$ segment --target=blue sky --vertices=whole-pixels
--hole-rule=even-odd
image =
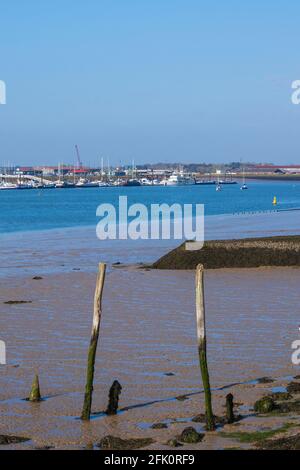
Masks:
[[[0,163],[7,162],[18,164],[54,164],[59,161],[71,163],[75,160],[74,145],[78,143],[84,163],[94,165],[103,157],[113,164],[127,164],[133,159],[138,163],[165,161],[202,162],[221,162],[237,160],[300,163],[300,107],[291,103],[291,82],[300,78],[299,56],[298,52],[300,5],[295,1],[242,1],[160,0],[1,0],[0,33],[0,78],[7,84],[7,104],[0,107]]]

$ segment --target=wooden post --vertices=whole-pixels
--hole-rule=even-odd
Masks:
[[[28,398],[28,401],[33,402],[37,402],[41,401],[41,396],[40,392],[39,379],[37,374],[36,374],[33,381],[30,394]]]
[[[106,412],[109,415],[113,415],[117,414],[118,406],[119,402],[119,398],[122,388],[121,384],[116,380],[115,380],[112,385],[109,392],[109,401],[108,406]]]
[[[228,424],[232,424],[235,420],[234,418],[233,405],[233,396],[230,392],[226,397],[226,414],[227,422]]]
[[[93,386],[94,374],[94,369],[97,347],[99,335],[100,325],[102,310],[102,297],[105,278],[106,268],[106,264],[100,262],[99,267],[99,272],[97,276],[96,288],[95,292],[94,301],[94,305],[93,324],[92,329],[89,349],[88,354],[87,371],[85,392],[83,408],[81,418],[83,420],[89,420],[90,418],[92,401]]]
[[[205,404],[206,426],[208,431],[212,431],[215,430],[215,426],[214,417],[212,409],[211,393],[207,363],[206,340],[205,312],[204,289],[204,283],[203,276],[204,270],[203,265],[198,265],[196,269],[196,308],[197,330],[198,349],[200,366],[205,396]]]

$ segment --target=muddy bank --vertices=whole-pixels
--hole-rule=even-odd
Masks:
[[[99,349],[96,364],[92,416],[91,423],[83,423],[79,418],[82,408],[86,369],[86,356],[90,335],[96,274],[74,271],[66,274],[46,275],[38,283],[30,275],[2,280],[0,288],[0,339],[6,341],[8,364],[0,367],[0,434],[10,438],[16,436],[26,437],[30,441],[5,444],[5,448],[40,448],[71,449],[96,448],[103,438],[110,436],[123,440],[117,445],[129,445],[124,440],[153,439],[147,450],[173,448],[185,429],[192,426],[200,434],[206,433],[201,442],[185,445],[185,449],[247,448],[250,444],[246,442],[241,443],[236,437],[205,432],[203,419],[204,405],[196,342],[194,287],[194,273],[190,271],[160,271],[123,268],[108,272],[105,285]],[[288,413],[271,413],[258,417],[253,409],[255,401],[269,394],[281,391],[293,394],[298,386],[294,384],[300,369],[291,364],[291,342],[298,338],[300,268],[263,268],[244,270],[209,270],[206,275],[206,292],[208,353],[215,416],[224,417],[226,394],[233,393],[236,416],[243,415],[242,420],[221,428],[226,433],[250,433],[251,442],[265,426],[272,432],[293,421],[299,427],[300,419],[295,407],[299,398],[294,397],[292,404],[283,404],[285,410],[295,408]],[[123,386],[117,415],[109,416],[105,414],[110,386],[117,379]],[[39,373],[42,401],[34,403],[24,400],[28,396],[35,373]],[[31,304],[5,304],[12,299],[31,299]],[[277,438],[290,437],[296,429],[290,428]]]
[[[156,269],[195,269],[198,263],[203,264],[205,268],[209,269],[228,268],[251,268],[265,266],[300,266],[300,236],[284,236],[278,237],[254,238],[250,239],[207,241],[201,250],[189,251],[185,250],[185,243],[171,251],[153,263],[152,267]]]
[[[300,409],[281,410],[282,403],[291,405],[299,402],[299,392],[289,396],[287,401],[285,392],[272,392],[276,389],[286,390],[294,377],[288,376],[273,379],[272,383],[260,383],[259,378],[243,384],[233,384],[213,391],[213,402],[214,410],[217,414],[216,419],[217,429],[213,432],[206,431],[203,397],[202,392],[189,395],[187,403],[179,403],[172,400],[165,403],[154,403],[122,411],[115,416],[93,415],[91,422],[82,423],[75,414],[63,415],[55,413],[57,404],[53,403],[47,406],[47,399],[43,405],[30,405],[24,401],[22,413],[17,412],[16,403],[10,405],[9,419],[6,419],[4,403],[0,401],[4,420],[0,427],[7,430],[7,434],[0,436],[0,447],[8,449],[43,449],[47,450],[72,449],[102,450],[161,449],[170,449],[179,447],[185,450],[209,450],[276,449],[300,449]],[[225,403],[228,390],[233,394],[233,421],[229,422],[226,414]],[[257,402],[274,396],[274,410],[256,410]],[[21,435],[22,429],[26,429],[27,438],[16,436],[16,431]],[[38,425],[31,420],[33,413],[38,421]],[[197,416],[193,415],[198,411],[202,411]]]

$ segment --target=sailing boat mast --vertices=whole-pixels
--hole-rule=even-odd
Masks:
[[[243,183],[240,189],[243,190],[249,189],[248,188],[247,184],[246,186],[245,177],[245,168],[243,165]]]

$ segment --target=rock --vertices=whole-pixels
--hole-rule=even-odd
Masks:
[[[150,427],[153,429],[164,429],[168,428],[168,425],[165,423],[155,423]]]
[[[119,262],[115,262],[111,265],[115,266],[117,266],[121,265],[121,262],[117,261]]]
[[[165,376],[175,376],[175,373],[169,372],[168,373],[164,373]]]
[[[278,400],[279,401],[290,400],[292,397],[292,395],[287,392],[276,392],[269,395],[270,397],[271,398],[276,401]]]
[[[175,438],[173,438],[168,441],[167,441],[166,445],[170,447],[176,447],[174,448],[179,447],[183,445]]]
[[[300,375],[296,375],[295,377],[294,375],[294,379],[299,380],[300,379]]]
[[[298,382],[291,382],[287,387],[287,391],[290,393],[300,393],[300,383]]]
[[[31,279],[36,280],[41,280],[44,278],[40,276],[35,276]]]
[[[7,445],[20,443],[25,442],[30,440],[29,438],[14,436],[4,435],[0,435],[0,445]]]
[[[35,450],[42,451],[46,451],[55,449],[55,447],[53,446],[46,445],[44,446],[36,447]]]
[[[98,445],[101,449],[116,450],[129,450],[142,448],[154,443],[154,440],[150,438],[127,439],[123,439],[111,435],[107,435],[101,440]]]
[[[285,402],[278,404],[277,403],[276,409],[281,413],[295,413],[299,414],[300,412],[300,401],[298,400],[296,401]]]
[[[188,427],[184,429],[179,437],[179,440],[184,443],[196,443],[201,442],[204,437],[204,434],[201,434],[196,431],[195,428],[191,427]]]
[[[193,420],[191,421],[196,422],[205,423],[206,419],[206,418],[205,414],[199,414],[197,415],[191,419]]]
[[[94,446],[93,442],[88,442],[85,447],[84,449],[87,450],[94,450]]]
[[[176,399],[176,400],[181,401],[189,400],[187,399],[189,398],[185,395],[179,395],[181,396],[177,396]]]
[[[273,399],[271,397],[267,396],[255,402],[254,406],[254,410],[259,413],[269,413],[275,409],[275,403]]]
[[[273,379],[269,377],[262,377],[258,379],[258,383],[261,384],[265,384],[274,382],[274,379]]]
[[[278,439],[266,440],[259,444],[259,447],[263,449],[278,450],[300,450],[300,434],[298,434],[294,436],[285,437]]]
[[[16,300],[12,300],[4,302],[4,304],[11,305],[27,304],[32,303],[32,301]]]
[[[199,414],[192,418],[193,423],[194,422],[199,423],[206,423],[206,418],[205,414]],[[215,424],[223,425],[226,424],[226,419],[225,417],[215,416],[214,414],[214,418]]]

